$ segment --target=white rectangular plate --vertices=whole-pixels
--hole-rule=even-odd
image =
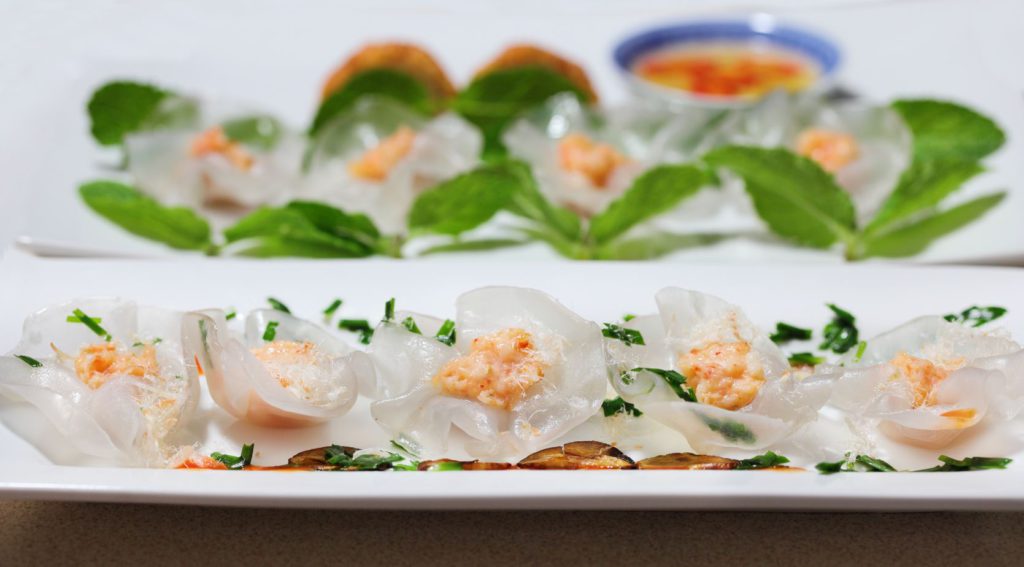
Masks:
[[[1024,335],[1024,269],[873,266],[693,266],[637,264],[338,261],[315,262],[44,260],[9,252],[0,269],[0,350],[11,348],[18,339],[23,317],[48,304],[90,295],[115,295],[178,309],[233,306],[242,309],[263,305],[268,294],[282,299],[298,314],[317,314],[335,297],[345,298],[344,317],[377,317],[386,298],[396,296],[401,309],[451,316],[457,294],[489,283],[519,285],[544,289],[581,314],[597,321],[615,320],[627,312],[640,313],[654,311],[653,293],[663,286],[676,285],[713,293],[741,305],[755,322],[768,327],[778,319],[809,324],[827,319],[824,303],[833,300],[855,313],[865,338],[917,315],[960,310],[972,304],[1000,304],[1010,310],[1001,323],[1019,337]],[[890,510],[895,509],[1024,509],[1024,453],[1008,470],[946,474],[845,474],[685,471],[554,471],[458,472],[439,474],[361,473],[297,473],[149,470],[58,465],[4,425],[0,425],[0,497],[295,507],[380,508],[646,508]],[[203,446],[234,451],[241,443],[256,440],[259,462],[277,463],[298,450],[335,442],[359,446],[386,445],[387,439],[357,407],[332,426],[306,431],[279,432],[249,428],[214,416]],[[0,419],[6,423],[25,407],[0,404]],[[42,427],[25,435],[53,434]],[[49,455],[67,463],[65,455]]]

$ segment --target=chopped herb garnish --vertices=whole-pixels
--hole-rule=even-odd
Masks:
[[[820,472],[824,474],[830,474],[842,472],[897,472],[897,469],[885,461],[868,455],[857,454],[851,458],[851,454],[848,453],[844,459],[834,462],[822,462],[817,464],[815,468]]]
[[[395,298],[391,298],[386,302],[385,307],[385,312],[383,317],[382,322],[390,322],[394,320],[395,308]]]
[[[797,353],[794,353],[787,358],[791,366],[815,366],[824,362],[825,358],[816,356],[812,353],[808,352],[801,352]]]
[[[603,401],[602,406],[603,413],[605,417],[610,417],[621,413],[633,417],[639,417],[643,415],[642,411],[638,410],[635,405],[625,401],[620,397]]]
[[[76,315],[68,315],[66,318],[66,322],[71,323],[82,323]],[[103,319],[99,317],[96,317],[91,319],[97,323],[102,323]]]
[[[286,313],[291,314],[290,309],[282,302],[272,297],[268,297],[267,301],[273,309]]]
[[[230,320],[234,319],[237,315],[236,309],[230,308],[225,315],[225,320]]]
[[[70,322],[82,323],[83,324],[97,335],[104,338],[104,340],[109,342],[112,338],[110,334],[105,329],[99,325],[99,320],[91,318],[80,309],[76,308],[73,312],[73,321],[70,315],[67,320]]]
[[[210,455],[211,458],[225,465],[230,470],[240,470],[247,466],[251,465],[254,451],[254,444],[245,444],[242,448],[239,456],[230,455],[218,452],[215,452]]]
[[[653,368],[642,367],[638,367],[624,373],[620,378],[624,383],[629,384],[632,380],[627,381],[627,375],[634,373],[643,371],[650,372],[662,378],[671,389],[675,392],[677,396],[689,402],[697,402],[696,395],[692,388],[687,387],[686,382],[686,377],[676,371]]]
[[[343,302],[339,297],[333,301],[323,312],[325,319],[329,321],[336,311],[342,306]]]
[[[452,346],[456,341],[456,335],[454,320],[446,319],[437,332],[436,335],[437,340],[448,346]]]
[[[741,442],[747,444],[753,444],[756,440],[756,436],[748,427],[741,423],[730,420],[719,420],[706,415],[699,415],[700,419],[706,424],[711,431],[719,433],[724,438],[729,441],[736,442]]]
[[[264,332],[262,337],[264,341],[270,342],[275,340],[276,334],[276,329],[280,323],[276,321],[269,321]]]
[[[359,333],[359,340],[361,344],[369,344],[373,336],[373,328],[371,327],[366,319],[343,319],[338,322],[338,327],[343,330]]]
[[[29,366],[35,368],[42,367],[42,363],[36,359],[25,355],[13,355],[17,358],[21,360]]]
[[[623,315],[622,319],[624,322],[628,322],[636,318],[636,315],[632,314],[627,314]]]
[[[812,330],[798,327],[779,321],[776,325],[776,331],[770,335],[770,340],[777,344],[782,344],[796,340],[809,340],[812,336]]]
[[[422,334],[422,333],[412,316],[408,316],[403,320],[401,324],[405,328],[409,331],[416,334]]]
[[[855,317],[847,311],[833,304],[827,304],[834,315],[832,320],[825,327],[823,332],[824,340],[818,347],[824,350],[830,350],[838,354],[842,354],[848,351],[858,343],[859,332],[855,324]]]
[[[639,330],[626,328],[616,324],[610,323],[605,323],[602,332],[603,336],[609,338],[618,340],[622,342],[627,346],[631,346],[635,344],[640,345],[645,345],[643,337]]]
[[[855,363],[859,363],[863,356],[867,346],[867,341],[860,341],[857,346],[857,348],[853,362]]]
[[[775,453],[770,451],[751,458],[740,460],[736,470],[751,470],[769,468],[785,465],[791,461],[787,457]]]
[[[955,459],[946,455],[942,455],[937,458],[942,464],[927,469],[923,469],[916,472],[959,472],[979,470],[1005,469],[1013,460],[1009,458],[981,457],[969,457],[962,459]]]
[[[402,456],[390,452],[372,453],[365,453],[355,457],[353,453],[346,452],[344,446],[332,445],[325,450],[327,464],[335,465],[348,470],[371,471],[390,469],[393,463],[403,460]]]
[[[1003,316],[1008,312],[1004,307],[990,306],[985,307],[979,306],[972,306],[957,314],[948,314],[943,317],[946,321],[968,325],[976,328],[984,325]]]
[[[400,452],[404,453],[414,458],[419,456],[417,453],[395,440],[390,441],[391,446]]]
[[[443,461],[432,464],[427,468],[425,470],[429,472],[437,472],[460,471],[464,470],[464,467],[462,463],[457,461]]]

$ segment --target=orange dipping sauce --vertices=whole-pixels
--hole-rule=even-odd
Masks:
[[[740,43],[703,43],[695,45],[668,48],[642,56],[632,65],[632,70],[638,77],[660,86],[684,91],[701,96],[753,99],[778,89],[796,92],[809,87],[819,77],[819,70],[814,63],[801,55],[781,48]]]

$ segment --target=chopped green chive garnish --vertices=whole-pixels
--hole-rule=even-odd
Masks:
[[[636,318],[636,315],[632,314],[627,314],[623,315],[622,319],[624,322],[628,322]]]
[[[323,312],[326,319],[329,320],[342,305],[343,301],[339,298],[333,301]]]
[[[798,327],[779,321],[776,325],[776,331],[770,335],[770,340],[777,344],[782,344],[796,340],[809,340],[812,336],[812,330]]]
[[[21,360],[29,366],[35,368],[42,367],[42,363],[34,358],[30,357],[26,355],[15,355],[15,357]]]
[[[237,315],[237,311],[232,308],[230,309],[229,309],[225,315],[225,319],[227,320],[231,320],[235,318]]]
[[[825,358],[816,356],[809,352],[799,352],[791,355],[788,359],[791,366],[815,366],[824,362]]]
[[[452,346],[456,341],[456,335],[454,320],[446,319],[437,332],[436,337],[438,341],[448,346]]]
[[[369,344],[374,332],[373,329],[365,319],[343,319],[338,322],[338,327],[343,330],[359,333],[359,341],[363,344]]]
[[[968,325],[976,328],[984,325],[1003,316],[1008,312],[1004,307],[990,306],[985,307],[979,306],[972,306],[957,314],[948,314],[943,317],[946,321]]]
[[[457,461],[443,461],[432,464],[424,470],[431,472],[438,472],[461,471],[465,469],[462,463]]]
[[[99,320],[91,318],[80,309],[75,309],[73,312],[73,319],[69,316],[67,320],[70,322],[82,323],[83,324],[97,335],[104,338],[105,341],[110,341],[112,338],[108,332],[99,325]]]
[[[610,417],[620,413],[626,415],[634,417],[639,417],[643,415],[642,411],[638,410],[635,405],[625,401],[621,397],[617,397],[609,400],[604,400],[602,404],[602,410],[605,417]]]
[[[395,298],[391,298],[386,302],[385,307],[385,311],[384,316],[382,320],[384,322],[390,322],[394,320],[395,308]]]
[[[254,451],[254,444],[245,444],[242,448],[239,456],[236,456],[215,452],[210,455],[212,459],[222,463],[230,470],[240,470],[247,466],[251,465]]]
[[[1013,461],[1009,458],[977,457],[969,457],[962,459],[955,459],[946,455],[942,455],[937,458],[942,464],[927,469],[923,469],[916,472],[960,472],[976,470],[981,470],[1004,469]]]
[[[863,356],[867,346],[867,341],[860,341],[857,346],[857,349],[855,353],[854,362],[859,363]]]
[[[267,301],[273,309],[286,313],[291,314],[290,309],[282,302],[272,297],[268,297]]]
[[[747,459],[740,460],[737,470],[751,470],[776,467],[784,465],[791,461],[787,457],[775,453],[771,451],[767,451],[766,453]]]
[[[280,322],[274,321],[269,321],[264,332],[262,337],[264,341],[270,342],[275,340],[276,334],[276,330]]]
[[[390,441],[391,446],[400,452],[404,453],[414,458],[419,456],[416,452],[412,450],[395,440]]]
[[[822,462],[817,464],[815,468],[820,472],[824,474],[830,474],[842,472],[896,472],[895,468],[885,461],[871,456],[858,454],[854,456],[848,453],[844,459],[834,462]]]
[[[688,387],[685,376],[676,371],[644,367],[637,367],[624,373],[620,378],[624,383],[629,384],[632,382],[632,374],[639,372],[649,372],[661,377],[680,399],[690,402],[697,402],[697,398],[693,389]]]
[[[403,460],[402,456],[393,453],[385,452],[378,454],[366,453],[356,457],[353,453],[347,452],[343,446],[333,445],[325,449],[326,463],[350,470],[358,470],[365,471],[384,470],[391,467],[393,463]]]
[[[402,326],[411,332],[417,334],[422,334],[413,317],[409,316],[402,321]]]
[[[833,313],[833,318],[825,327],[823,331],[824,340],[818,347],[824,350],[830,350],[838,354],[842,354],[848,351],[858,343],[858,330],[855,324],[855,317],[847,311],[833,304],[826,304]]]
[[[841,472],[901,472],[885,461],[866,455],[857,454],[853,456],[848,452],[843,460],[832,462],[824,462],[816,464],[816,469],[824,474],[831,474]],[[956,459],[942,454],[938,459],[941,464],[928,468],[909,472],[960,472],[982,470],[1004,469],[1011,463],[1013,459],[994,457],[969,457],[962,459]]]
[[[616,324],[609,323],[605,323],[601,333],[605,337],[618,340],[629,346],[635,345],[646,345],[642,335],[639,330],[626,328]]]
[[[700,418],[711,431],[719,433],[725,439],[732,442],[740,442],[748,444],[752,444],[756,442],[756,437],[752,431],[745,425],[739,422],[726,419],[719,420],[706,415],[699,415]]]

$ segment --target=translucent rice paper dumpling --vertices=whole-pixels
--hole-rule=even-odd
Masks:
[[[603,357],[600,330],[541,291],[511,287],[485,287],[463,294],[456,300],[455,343],[448,345],[430,332],[440,324],[434,319],[413,315],[419,334],[396,322],[383,323],[375,333],[368,352],[376,365],[378,400],[371,405],[371,414],[378,423],[403,443],[419,448],[422,456],[444,456],[453,436],[467,437],[466,450],[474,456],[495,459],[516,459],[545,447],[597,413],[607,388],[607,374]],[[407,314],[399,314],[395,321],[403,321]]]
[[[643,142],[641,137],[630,137],[632,116],[613,111],[599,114],[581,104],[574,95],[564,93],[553,97],[541,107],[513,123],[503,135],[503,141],[512,156],[523,160],[531,166],[542,192],[551,200],[588,217],[603,210],[631,186],[636,177],[651,165],[657,162],[657,158]]]
[[[429,119],[388,98],[364,97],[348,112],[336,118],[316,136],[307,159],[307,176],[303,189],[304,198],[324,201],[350,212],[367,214],[385,234],[400,234],[406,231],[406,218],[416,196],[421,192],[477,166],[482,145],[482,137],[476,128],[455,114],[449,113]]]
[[[1024,351],[1002,331],[987,332],[950,322],[936,315],[915,319],[895,329],[868,340],[860,359],[853,351],[830,373],[836,384],[830,403],[896,440],[925,447],[941,447],[951,442],[963,432],[987,420],[1004,421],[1016,417],[1024,405]]]
[[[34,314],[25,321],[22,339],[8,356],[0,357],[0,394],[34,405],[61,434],[61,438],[47,437],[45,443],[70,444],[79,451],[113,465],[162,467],[170,464],[182,445],[189,445],[191,441],[182,437],[199,397],[198,382],[185,371],[179,340],[182,314],[119,299],[89,298],[49,307]],[[99,332],[79,320],[76,309],[83,313]]]
[[[649,416],[682,433],[694,449],[702,453],[734,449],[748,451],[762,450],[783,440],[814,419],[829,395],[830,385],[827,380],[808,376],[791,368],[785,356],[763,331],[752,324],[737,307],[711,295],[677,288],[665,288],[656,295],[660,315],[637,317],[625,325],[642,333],[645,345],[628,345],[616,340],[607,341],[609,363],[614,371],[612,383],[617,392]]]
[[[187,369],[192,377],[204,376],[214,402],[234,417],[257,425],[286,428],[314,425],[345,414],[353,405],[358,395],[360,379],[372,385],[373,371],[365,354],[354,350],[341,340],[317,325],[277,310],[264,309],[251,312],[244,320],[244,335],[232,331],[223,311],[215,310],[186,313],[182,330],[182,340],[188,360]]]

